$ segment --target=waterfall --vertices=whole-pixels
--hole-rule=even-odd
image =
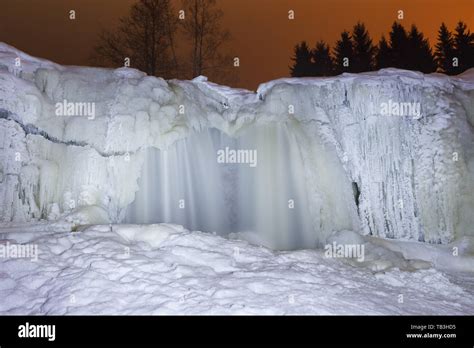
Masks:
[[[275,123],[247,128],[232,137],[214,128],[205,129],[199,132],[191,132],[185,139],[181,139],[164,151],[149,147],[146,151],[146,159],[139,182],[139,190],[133,203],[128,208],[125,221],[129,223],[154,223],[163,222],[180,224],[191,230],[197,230],[226,235],[230,233],[240,233],[269,247],[277,249],[315,248],[324,227],[322,223],[315,224],[310,212],[308,188],[311,184],[306,182],[302,150],[295,132],[290,123]],[[326,163],[320,166],[334,180],[334,174]],[[340,209],[343,217],[334,220],[347,221],[349,214],[345,214],[345,209]],[[340,197],[325,200],[329,204]],[[339,187],[341,183],[335,182],[334,187]],[[325,207],[318,207],[319,214]],[[331,193],[339,191],[331,189]],[[332,221],[328,229],[333,227]]]

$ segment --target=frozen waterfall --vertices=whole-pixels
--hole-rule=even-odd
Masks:
[[[29,56],[0,42],[0,222],[10,224],[45,220],[69,223],[73,227],[90,224],[171,222],[181,224],[190,229],[225,235],[236,234],[276,249],[312,248],[323,245],[331,234],[345,229],[378,237],[446,244],[463,235],[473,235],[474,179],[474,87],[472,70],[458,76],[430,75],[394,69],[326,78],[280,79],[263,84],[254,92],[216,85],[201,77],[190,81],[164,80],[128,68],[112,69],[66,67]],[[66,102],[93,105],[94,117],[57,115],[55,106]],[[382,105],[417,105],[415,115],[387,114]],[[21,72],[10,64],[19,56],[23,59]]]
[[[165,150],[159,150],[151,148],[147,150],[136,198],[127,211],[126,222],[133,223],[146,223],[169,222],[181,224],[191,230],[200,230],[224,234],[240,232],[255,233],[254,239],[275,249],[313,248],[318,244],[319,231],[312,224],[302,153],[291,123],[274,123],[268,125],[249,128],[232,137],[214,128],[192,133],[184,139],[178,141]]]

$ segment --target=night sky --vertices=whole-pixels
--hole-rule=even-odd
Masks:
[[[323,39],[333,46],[343,29],[351,30],[353,25],[359,20],[365,23],[375,44],[382,34],[387,34],[399,10],[403,10],[405,17],[401,22],[408,30],[413,22],[430,40],[433,47],[439,26],[443,20],[452,31],[458,20],[464,20],[473,32],[474,0],[218,0],[218,4],[225,13],[223,23],[230,31],[233,37],[232,50],[241,60],[238,86],[255,90],[259,83],[289,75],[290,58],[295,44],[304,39],[313,47],[317,40]],[[97,42],[97,35],[101,28],[112,29],[120,17],[127,14],[133,0],[0,0],[0,40],[16,47],[32,55],[49,59],[61,64],[76,65],[89,65],[92,48]],[[68,16],[70,9],[76,10],[76,21],[71,21]],[[295,10],[295,20],[288,20],[289,9]],[[179,10],[179,1],[175,1],[175,9]]]

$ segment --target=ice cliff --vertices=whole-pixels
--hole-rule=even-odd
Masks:
[[[167,222],[181,223],[188,228],[220,233],[249,233],[264,244],[281,249],[318,246],[334,231],[350,230],[381,237],[447,243],[459,235],[474,235],[474,74],[472,70],[455,77],[388,69],[372,73],[348,74],[330,78],[281,79],[263,84],[254,92],[216,85],[201,77],[191,81],[163,80],[129,68],[107,69],[62,66],[32,57],[5,44],[0,44],[0,220],[3,224],[42,220],[65,220],[78,224],[127,221],[132,223]],[[218,163],[215,152],[226,148],[256,150],[258,161],[254,168],[246,164]],[[93,107],[93,115],[58,115],[58,107],[82,103]]]

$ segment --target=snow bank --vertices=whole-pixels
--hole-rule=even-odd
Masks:
[[[400,255],[367,242],[366,255],[372,260],[390,255],[391,266],[378,270],[352,265],[345,260],[326,258],[323,251],[309,250],[277,252],[236,240],[230,240],[208,233],[190,232],[177,226],[165,225],[142,226],[118,225],[103,225],[84,228],[78,233],[65,232],[52,235],[31,234],[26,244],[37,246],[38,261],[22,258],[0,258],[0,314],[6,315],[123,314],[302,314],[360,314],[463,315],[474,314],[473,273],[449,274],[432,268],[407,271],[396,267],[406,261]],[[339,236],[339,241],[361,238],[347,232]],[[419,242],[420,246],[438,248],[442,247]],[[14,243],[10,234],[5,234],[9,242]]]
[[[474,83],[471,71],[456,77],[388,69],[362,74],[346,74],[331,78],[280,79],[261,85],[256,93],[215,85],[202,77],[189,81],[169,81],[149,76],[132,69],[106,69],[65,67],[31,57],[3,43],[0,50],[0,220],[22,222],[49,218],[57,221],[86,207],[98,207],[107,214],[94,214],[93,221],[123,222],[135,198],[141,195],[150,207],[154,199],[143,183],[150,149],[164,152],[176,150],[181,142],[214,129],[225,137],[235,137],[237,146],[255,144],[263,158],[274,158],[258,167],[255,179],[246,179],[246,173],[218,170],[227,188],[223,201],[213,213],[218,217],[232,208],[246,216],[248,210],[236,208],[242,202],[255,201],[258,216],[252,228],[270,231],[253,237],[262,240],[271,240],[276,248],[308,247],[321,246],[334,231],[355,230],[367,235],[437,243],[450,243],[456,236],[473,235],[474,179]],[[65,105],[86,104],[94,113],[73,116],[57,115],[57,103]],[[189,160],[182,169],[170,168],[171,177],[183,187],[192,174]],[[295,196],[298,218],[289,217],[283,206],[271,210],[268,202],[286,203]],[[159,201],[168,217],[178,216],[176,202],[166,196]],[[201,140],[190,141],[180,149],[200,153]],[[229,176],[253,190],[232,192]],[[193,208],[203,199],[195,183],[190,194],[196,196],[189,202]],[[271,128],[287,130],[284,136],[265,135]],[[309,229],[295,240],[293,231],[305,231]],[[215,154],[205,152],[201,157],[212,158]],[[230,217],[225,226],[231,226],[234,218]],[[257,139],[266,139],[259,148]],[[277,174],[291,172],[288,178]],[[243,226],[233,232],[249,230]],[[219,202],[213,193],[208,198]],[[88,220],[79,218],[77,225]],[[294,225],[292,221],[300,221],[301,226]],[[281,192],[273,197],[268,192]]]
[[[111,227],[112,231],[116,233],[122,237],[126,240],[130,242],[144,242],[148,243],[151,247],[158,247],[173,234],[180,233],[184,232],[186,230],[181,226],[177,225],[165,224],[161,224],[157,225],[153,224],[151,225],[119,225]]]

